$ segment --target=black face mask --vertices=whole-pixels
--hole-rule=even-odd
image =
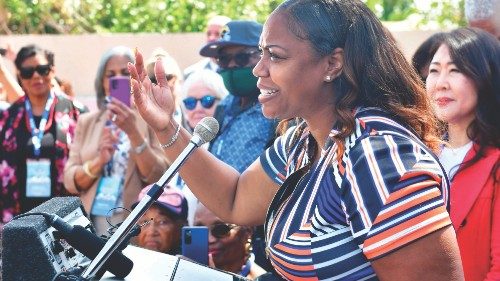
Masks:
[[[225,86],[231,95],[241,97],[252,97],[258,95],[257,80],[259,79],[252,74],[253,67],[240,67],[238,68],[219,69],[219,72],[223,79]]]

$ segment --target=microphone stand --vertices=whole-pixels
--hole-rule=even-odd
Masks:
[[[83,273],[81,277],[88,279],[94,278],[99,270],[111,255],[122,243],[126,238],[130,231],[139,219],[151,206],[160,196],[163,192],[163,186],[168,183],[193,151],[198,147],[205,142],[201,137],[195,134],[191,139],[187,146],[176,159],[163,175],[152,187],[149,191],[128,216],[125,220],[107,242]]]

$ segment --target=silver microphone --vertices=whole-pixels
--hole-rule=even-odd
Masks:
[[[160,179],[156,182],[159,186],[163,186],[170,181],[175,174],[182,165],[187,159],[194,149],[198,147],[207,142],[210,142],[216,135],[219,129],[219,125],[216,119],[212,117],[204,117],[195,127],[193,136],[190,141],[186,147],[170,166]]]
[[[190,141],[191,142],[192,142],[198,147],[203,144],[207,142],[210,142],[216,135],[219,129],[219,125],[216,119],[212,117],[205,117],[195,126],[194,130],[194,134]]]
[[[148,192],[141,200],[111,237],[81,276],[88,279],[93,278],[102,266],[111,255],[123,242],[132,228],[139,219],[159,197],[163,193],[163,188],[172,178],[193,151],[196,148],[203,144],[212,140],[216,135],[219,129],[219,125],[216,119],[212,117],[205,117],[197,124],[194,130],[194,134],[187,146],[170,166],[160,179],[154,184]]]

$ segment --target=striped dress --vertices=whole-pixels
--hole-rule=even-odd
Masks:
[[[304,123],[290,129],[275,141],[274,145],[261,155],[260,160],[267,174],[284,188],[286,182],[295,172],[305,169],[304,175],[294,184],[290,195],[274,199],[268,214],[267,225],[267,252],[274,267],[281,276],[289,280],[378,280],[369,261],[379,258],[428,234],[451,224],[447,210],[448,202],[448,184],[439,165],[428,149],[407,130],[392,119],[384,116],[383,112],[374,108],[358,108],[355,115],[356,126],[353,134],[345,139],[345,150],[341,157],[337,157],[337,146],[330,137],[322,150],[320,160],[312,164],[306,154],[313,142],[312,137]],[[337,132],[332,129],[331,137]]]

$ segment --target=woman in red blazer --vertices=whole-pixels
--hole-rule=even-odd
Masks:
[[[444,42],[435,53],[429,68],[429,75],[426,81],[427,91],[438,119],[444,123],[444,134],[448,143],[440,152],[440,159],[451,181],[451,218],[456,231],[463,264],[465,279],[469,281],[490,280],[500,280],[500,192],[499,188],[500,124],[500,42],[489,34],[478,29],[462,28],[445,34]]]

